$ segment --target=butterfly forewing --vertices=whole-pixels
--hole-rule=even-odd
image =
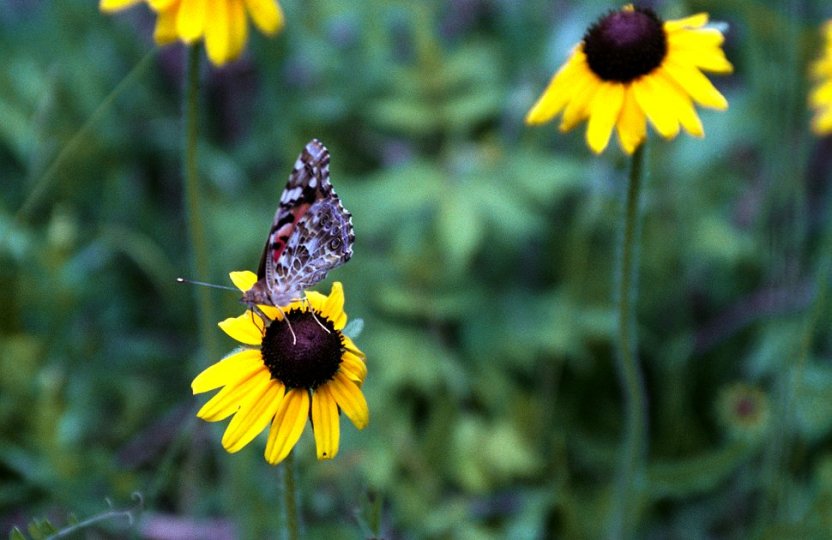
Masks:
[[[298,158],[281,197],[264,249],[258,270],[258,281],[243,297],[243,303],[282,306],[302,296],[304,290],[323,280],[329,270],[346,262],[351,256],[354,237],[350,213],[343,207],[329,180],[329,152],[318,140],[314,139],[306,145]]]

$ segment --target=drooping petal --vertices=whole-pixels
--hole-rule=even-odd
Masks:
[[[272,465],[279,463],[287,456],[299,439],[306,424],[309,413],[309,391],[301,388],[296,388],[287,392],[273,420],[269,435],[265,452],[265,458]]]
[[[251,390],[251,394],[240,404],[240,408],[231,421],[226,429],[222,439],[222,445],[228,452],[233,453],[239,451],[260,434],[274,416],[282,401],[285,385],[273,379],[266,381],[265,385]]]
[[[247,345],[261,345],[264,330],[261,326],[263,323],[262,319],[249,310],[246,310],[242,315],[222,320],[218,325],[229,337]]]
[[[248,26],[245,9],[244,0],[231,0],[229,6],[229,18],[230,48],[229,52],[231,60],[237,58],[241,55],[247,41],[248,35]]]
[[[586,75],[588,69],[585,55],[578,46],[572,52],[567,61],[554,75],[544,91],[527,114],[525,120],[526,124],[537,124],[549,121],[564,108],[574,95],[574,84]]]
[[[614,126],[620,114],[625,92],[624,85],[617,83],[602,83],[590,107],[591,111],[586,134],[587,145],[598,155],[606,148]]]
[[[231,2],[228,0],[205,0],[206,4],[206,18],[208,23],[205,28],[205,44],[207,54],[212,63],[218,66],[222,66],[231,59],[230,51],[231,47],[230,17],[229,12]]]
[[[588,72],[588,76],[580,78],[576,83],[572,97],[564,110],[561,123],[559,129],[563,132],[569,131],[581,121],[589,116],[591,112],[590,105],[593,101],[596,94],[603,84],[595,75]]]
[[[724,96],[715,88],[708,78],[695,68],[675,61],[668,60],[662,66],[663,71],[672,79],[697,103],[702,106],[720,110],[724,110],[728,108],[728,103]]]
[[[312,398],[312,418],[313,428],[316,445],[317,458],[321,460],[334,458],[337,454],[339,447],[340,431],[338,409],[336,401],[331,392],[328,385],[323,385],[314,391]]]
[[[232,385],[227,385],[213,397],[197,412],[197,416],[202,419],[208,421],[217,421],[222,420],[234,413],[239,409],[240,404],[250,392],[254,389],[265,386],[271,376],[267,369],[264,367],[249,376]]]
[[[278,3],[274,0],[246,0],[246,6],[251,17],[254,23],[264,34],[271,35],[279,31],[284,26],[284,17],[281,9]]]
[[[369,424],[369,409],[366,401],[359,387],[344,374],[338,371],[333,379],[326,384],[330,389],[336,401],[343,412],[359,430],[364,429]]]
[[[668,53],[667,58],[678,63],[707,71],[723,74],[732,73],[733,65],[728,61],[722,48],[724,37],[720,32],[714,29],[702,29],[704,30],[679,32],[668,36]]]
[[[631,155],[635,150],[646,138],[646,118],[644,113],[636,101],[632,87],[629,87],[625,93],[622,109],[616,127],[620,145],[626,153]]]
[[[678,119],[682,127],[690,134],[696,137],[704,137],[704,129],[692,102],[690,98],[683,88],[678,85],[661,67],[653,77],[659,78],[667,89],[675,88],[675,91],[667,90],[665,94],[670,106],[676,113]]]
[[[207,0],[181,0],[177,18],[177,33],[182,40],[187,43],[192,43],[201,37],[204,33],[206,24]],[[211,21],[212,26],[214,21]]]
[[[263,368],[263,362],[260,351],[255,349],[243,349],[226,357],[202,371],[191,383],[192,390],[194,394],[204,393],[226,385],[233,385],[240,380]]]
[[[642,77],[632,83],[635,98],[641,108],[645,113],[648,119],[661,136],[667,139],[673,139],[678,133],[680,128],[678,120],[666,96],[666,87],[653,75]]]
[[[165,45],[176,41],[177,37],[176,31],[177,7],[173,7],[159,12],[158,11],[156,24],[154,30],[154,41],[159,45]]]

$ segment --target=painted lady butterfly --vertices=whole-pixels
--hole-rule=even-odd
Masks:
[[[314,138],[305,147],[296,161],[280,200],[261,259],[257,273],[258,281],[243,296],[242,301],[250,306],[269,305],[280,307],[303,297],[304,290],[324,279],[328,271],[346,262],[351,258],[354,235],[351,215],[342,205],[330,182],[329,171],[330,156],[325,146]]]

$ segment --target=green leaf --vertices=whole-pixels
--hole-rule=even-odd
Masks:
[[[442,200],[437,219],[437,229],[438,237],[444,249],[444,262],[450,272],[458,273],[466,269],[485,234],[484,225],[476,206],[472,205],[465,189],[450,189]]]
[[[791,375],[795,405],[796,426],[803,436],[811,440],[816,440],[828,434],[832,428],[832,368],[816,364],[810,364],[803,368],[795,367]]]

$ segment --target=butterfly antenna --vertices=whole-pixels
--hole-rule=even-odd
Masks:
[[[197,285],[211,288],[234,291],[236,292],[238,291],[236,288],[204,282],[200,281],[190,280],[180,277],[176,278],[176,280],[179,283]]]

